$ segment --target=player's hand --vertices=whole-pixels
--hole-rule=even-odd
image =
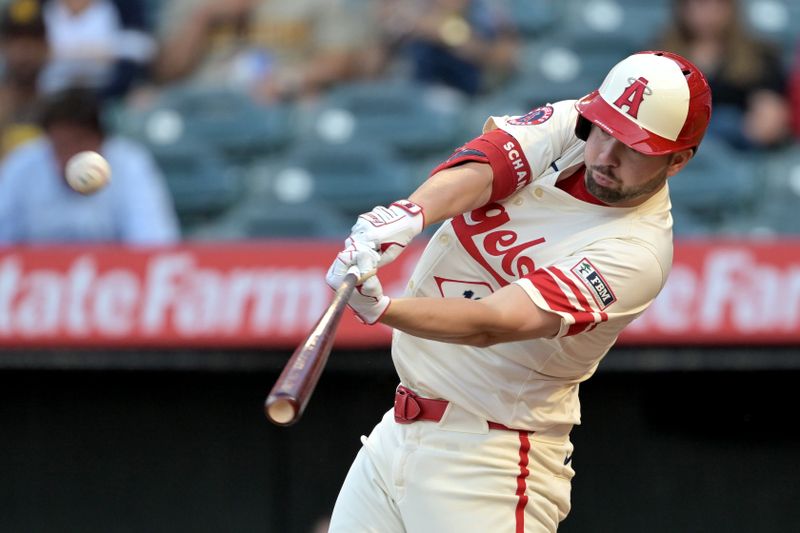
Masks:
[[[394,260],[405,248],[412,239],[421,232],[424,226],[424,215],[420,206],[408,200],[400,200],[387,207],[377,206],[371,211],[360,215],[357,222],[352,228],[350,238],[354,241],[366,244],[371,243],[378,252],[380,259],[377,266],[383,266]]]
[[[383,314],[391,301],[383,292],[381,284],[376,274],[380,257],[371,243],[363,243],[348,239],[346,248],[337,255],[326,275],[326,282],[335,291],[340,285],[351,266],[356,266],[359,273],[359,282],[349,299],[348,304],[358,317],[365,323],[370,325],[376,323]]]

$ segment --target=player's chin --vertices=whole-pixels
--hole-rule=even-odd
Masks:
[[[594,197],[608,204],[613,204],[613,203],[621,200],[621,191],[613,187],[605,186],[599,183],[594,178],[590,178],[587,182],[587,189]]]

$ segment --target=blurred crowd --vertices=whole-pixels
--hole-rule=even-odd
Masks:
[[[800,197],[800,131],[800,8],[791,0],[664,0],[642,7],[632,0],[119,0],[0,0],[0,244],[35,242],[121,242],[133,244],[168,244],[181,239],[232,239],[262,237],[344,235],[353,213],[372,208],[362,188],[374,188],[378,199],[407,194],[449,150],[478,134],[486,115],[518,114],[549,100],[580,97],[602,81],[596,76],[635,49],[666,49],[686,55],[710,77],[714,106],[706,167],[698,160],[699,175],[714,167],[723,180],[704,185],[724,201],[735,182],[743,200],[731,217],[686,205],[684,220],[698,219],[691,227],[676,220],[676,234],[743,232],[760,223],[765,198],[776,196],[789,206]],[[86,149],[102,152],[114,169],[110,186],[94,196],[82,196],[66,187],[62,169],[71,155]],[[779,220],[775,233],[800,233]],[[741,183],[724,175],[742,174]]]

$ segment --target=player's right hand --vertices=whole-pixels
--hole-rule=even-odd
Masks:
[[[378,206],[371,211],[360,215],[356,224],[352,227],[350,239],[363,244],[371,243],[379,255],[378,267],[386,265],[395,259],[405,248],[412,239],[421,232],[424,227],[424,214],[420,206],[408,200],[400,200],[393,203],[388,207]]]
[[[383,314],[391,301],[389,297],[383,294],[382,286],[376,274],[380,256],[375,250],[371,243],[362,243],[348,239],[346,248],[337,255],[326,275],[326,282],[333,290],[337,290],[350,268],[355,265],[358,270],[359,281],[348,302],[348,306],[352,309],[360,320],[369,325],[376,323]]]

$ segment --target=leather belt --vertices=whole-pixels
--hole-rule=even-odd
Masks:
[[[397,423],[402,424],[408,424],[419,421],[426,421],[439,422],[441,419],[449,403],[447,400],[424,398],[419,396],[411,390],[401,384],[396,390],[394,404],[394,418]],[[495,422],[487,421],[489,429],[496,429],[514,431],[524,431],[531,433],[526,430],[517,430]]]

